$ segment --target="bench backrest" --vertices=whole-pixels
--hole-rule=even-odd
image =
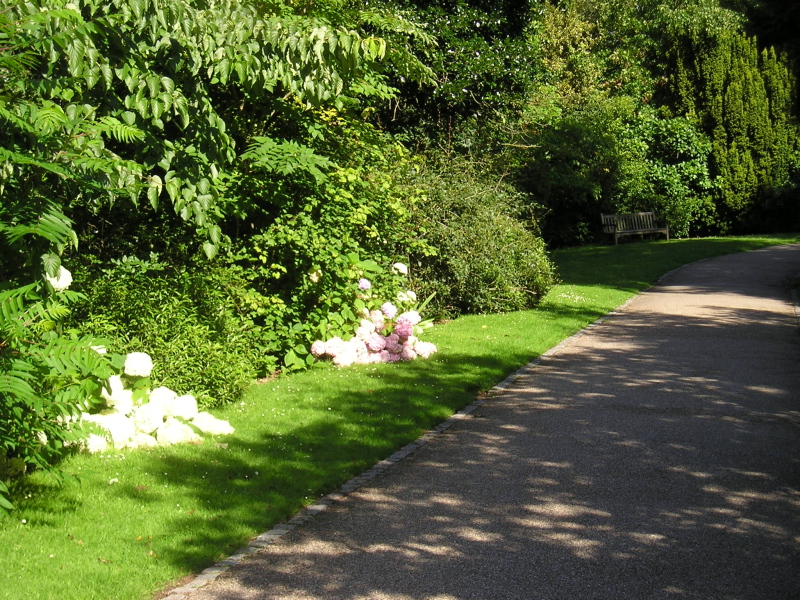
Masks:
[[[656,221],[656,217],[654,212],[639,212],[641,213],[601,215],[604,232],[612,233],[615,231],[633,231],[653,229],[658,228]]]

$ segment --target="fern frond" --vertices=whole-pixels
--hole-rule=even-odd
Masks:
[[[0,372],[0,397],[5,396],[11,396],[17,400],[14,404],[22,403],[26,405],[30,405],[34,403],[36,398],[36,392],[29,382],[34,378],[34,370],[30,365],[23,361],[19,360],[14,360],[8,370]]]
[[[97,129],[103,133],[110,136],[116,140],[126,143],[130,143],[134,141],[144,139],[144,132],[135,126],[124,123],[113,117],[109,116],[103,116],[98,122],[102,125]]]
[[[288,175],[298,171],[304,171],[310,174],[319,182],[324,181],[327,177],[322,170],[332,167],[333,163],[326,157],[317,154],[310,148],[292,140],[282,142],[278,142],[272,138],[259,136],[255,138],[241,158],[250,161],[252,165],[260,167],[272,172]]]
[[[45,346],[31,349],[32,356],[36,357],[51,370],[51,373],[69,377],[86,377],[91,374],[107,369],[109,376],[113,373],[107,365],[107,360],[90,347],[95,341],[91,338],[87,337],[71,340],[59,337]]]
[[[30,284],[23,287],[12,289],[0,292],[0,323],[14,321],[18,319],[25,311],[25,306],[26,302],[38,297],[33,293],[37,284]]]
[[[50,205],[34,224],[20,224],[5,228],[6,237],[13,244],[26,235],[33,235],[41,237],[60,248],[70,245],[77,249],[78,243],[77,235],[72,228],[72,221],[67,217],[54,205]]]

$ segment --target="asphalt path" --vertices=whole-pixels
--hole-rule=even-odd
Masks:
[[[678,269],[599,324],[574,337],[521,374],[506,389],[424,445],[301,526],[251,554],[198,589],[183,587],[170,597],[193,600],[296,599],[308,600],[697,599],[800,599],[800,328],[785,281],[800,274],[800,244],[714,258]]]

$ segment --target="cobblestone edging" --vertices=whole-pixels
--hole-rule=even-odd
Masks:
[[[415,440],[361,474],[348,481],[337,490],[322,497],[315,503],[298,512],[292,519],[278,525],[254,538],[250,543],[227,558],[204,570],[191,581],[169,591],[161,600],[190,600],[189,594],[215,580],[217,577],[259,550],[275,542],[354,492],[397,463],[401,461],[486,403],[488,399],[478,399],[473,402]],[[486,397],[490,399],[509,388],[523,375],[527,374],[550,357],[559,353],[578,339],[607,320],[623,311],[639,294],[637,294],[617,308],[548,350],[532,361],[511,374],[487,392]]]

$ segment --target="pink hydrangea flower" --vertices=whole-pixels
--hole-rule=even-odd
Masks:
[[[372,352],[380,352],[386,348],[386,338],[377,333],[373,333],[367,341],[367,345],[368,349]]]
[[[361,340],[367,342],[375,332],[376,328],[372,320],[368,319],[362,319],[358,328],[356,332],[356,337]]]
[[[333,362],[336,366],[343,367],[347,367],[357,362],[357,358],[358,358],[354,349],[350,347],[345,347],[333,357]]]
[[[402,350],[402,346],[396,333],[392,333],[391,335],[386,338],[385,349],[389,352],[393,354],[399,354]]]
[[[437,347],[432,342],[417,341],[414,346],[414,349],[420,358],[426,359],[438,351]]]
[[[369,317],[375,327],[375,330],[379,332],[383,330],[386,326],[385,319],[383,313],[379,310],[374,310],[369,313]]]
[[[404,346],[402,351],[399,355],[401,359],[405,361],[409,361],[414,360],[417,356],[417,354],[412,347],[408,346]]]
[[[420,314],[416,311],[407,311],[400,315],[397,319],[397,323],[404,322],[408,322],[413,326],[418,324],[422,321]]]
[[[385,317],[389,319],[393,319],[397,314],[398,310],[396,306],[390,302],[385,302],[381,307],[381,311]]]
[[[362,364],[366,363],[368,358],[369,352],[368,348],[364,340],[357,338],[353,338],[349,343],[349,345],[352,349],[356,356],[356,361],[358,364]]]
[[[337,336],[325,342],[325,353],[331,356],[335,356],[343,350],[344,342],[341,337]]]
[[[383,362],[384,362],[382,358],[382,353],[380,352],[375,352],[369,354],[367,362],[369,364],[377,364]]]
[[[398,321],[395,326],[394,333],[401,339],[405,339],[413,334],[413,326],[410,322],[406,321]]]
[[[361,290],[365,291],[371,289],[371,283],[368,279],[364,278],[360,278],[358,284],[358,288]]]
[[[310,350],[311,350],[312,355],[318,358],[326,354],[326,343],[320,340],[316,340],[312,345]]]

